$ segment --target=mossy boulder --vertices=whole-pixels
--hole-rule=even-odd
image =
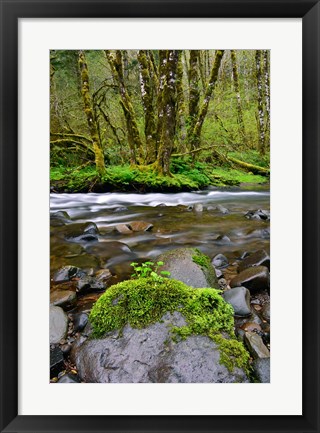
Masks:
[[[210,287],[215,288],[219,288],[218,282],[214,268],[209,257],[196,248],[180,248],[165,252],[158,257],[156,261],[161,261],[165,263],[161,270],[170,271],[170,278],[178,280],[183,282],[189,286],[200,288]]]
[[[219,291],[211,288],[192,288],[179,281],[164,278],[161,282],[150,278],[140,278],[119,283],[109,288],[99,299],[92,308],[89,318],[93,331],[89,340],[79,339],[73,350],[73,359],[83,380],[90,382],[248,382],[249,366],[249,355],[242,343],[236,340],[234,331],[233,308],[224,301]]]

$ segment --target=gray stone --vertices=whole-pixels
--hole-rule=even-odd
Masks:
[[[220,361],[220,353],[216,344],[209,337],[199,336],[191,336],[184,340],[177,342],[172,341],[170,332],[171,326],[183,326],[186,322],[180,313],[176,312],[172,314],[166,313],[160,321],[143,329],[132,329],[129,325],[125,326],[120,336],[118,331],[114,331],[108,334],[106,338],[98,340],[90,340],[79,339],[73,351],[73,360],[77,366],[79,376],[86,382],[111,383],[225,383],[248,382],[248,379],[242,369],[236,368],[231,373]]]
[[[196,203],[195,205],[194,203],[193,210],[194,212],[199,213],[203,212],[203,205],[200,203]]]
[[[231,239],[228,236],[224,235],[218,235],[216,239],[215,238],[215,242],[217,242],[222,245],[231,243]]]
[[[266,210],[258,209],[258,210],[246,212],[245,217],[249,219],[268,220],[270,219],[270,212]]]
[[[90,276],[85,276],[77,281],[77,293],[81,294],[86,293],[90,291],[104,290],[106,288],[106,284],[102,281]]]
[[[84,329],[88,322],[88,315],[84,313],[80,313],[76,315],[75,315],[73,320],[74,330],[76,332],[82,331]]]
[[[250,294],[249,290],[244,287],[238,287],[225,291],[223,294],[225,301],[232,305],[235,315],[240,316],[248,316],[251,314],[250,303]]]
[[[51,304],[55,306],[59,306],[65,310],[70,309],[76,305],[77,301],[77,297],[75,292],[67,290],[56,290],[50,293],[50,304]]]
[[[210,262],[210,259],[206,256],[202,255],[199,251],[193,248],[178,248],[180,249],[171,250],[160,255],[156,260],[164,262],[164,266],[161,267],[161,270],[165,270],[170,272],[170,278],[181,281],[190,286],[195,288],[212,287],[217,288],[219,287],[214,268]],[[205,264],[201,265],[201,257],[208,261]]]
[[[60,342],[60,340],[64,339],[67,333],[68,321],[67,315],[65,313],[60,307],[56,306],[50,306],[50,344],[56,344]]]
[[[227,267],[229,263],[227,258],[222,254],[217,254],[212,260],[212,265],[217,268],[220,268]]]
[[[114,211],[115,213],[124,212],[128,210],[128,208],[124,206],[120,206],[114,209]]]
[[[68,225],[65,232],[65,238],[68,239],[76,241],[91,241],[98,240],[99,231],[98,228],[95,223],[91,222],[86,222],[88,223],[76,223]]]
[[[228,209],[223,206],[219,204],[216,207],[217,210],[223,214],[228,214],[231,212]]]
[[[266,346],[264,344],[262,339],[257,333],[253,332],[245,332],[244,339],[245,343],[248,348],[249,352],[251,353],[254,358],[266,358],[270,357],[270,353]]]
[[[270,257],[265,250],[258,250],[244,259],[239,265],[239,270],[240,272],[250,267],[255,266],[266,266],[270,271]]]
[[[254,360],[253,365],[253,367],[256,375],[258,379],[261,383],[270,383],[270,358],[261,358]]]
[[[119,225],[115,226],[115,231],[116,231],[121,234],[131,234],[132,232],[131,228],[127,227],[129,226],[125,224],[117,224]]]
[[[80,268],[70,265],[63,267],[55,272],[53,277],[53,281],[56,282],[70,281],[71,279],[76,277],[78,278],[85,275],[85,272],[80,269]]]
[[[261,312],[262,317],[269,322],[270,320],[270,302],[266,302],[263,306]]]
[[[249,289],[251,293],[267,289],[269,289],[270,284],[270,280],[269,271],[267,267],[263,266],[256,266],[245,269],[241,272],[232,279],[230,283],[230,287],[236,287],[243,286]]]

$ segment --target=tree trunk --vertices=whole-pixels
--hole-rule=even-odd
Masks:
[[[172,151],[175,134],[176,118],[177,85],[176,81],[179,52],[178,50],[168,50],[164,53],[161,53],[162,66],[160,68],[161,72],[164,72],[163,77],[160,72],[160,85],[159,100],[161,105],[160,110],[162,114],[160,142],[156,164],[155,166],[158,173],[170,176],[170,159]]]
[[[261,155],[265,154],[265,128],[264,111],[263,90],[262,77],[261,50],[256,50],[255,58],[256,74],[257,94],[257,98],[258,132],[258,149]]]
[[[192,138],[193,132],[199,113],[200,90],[199,89],[199,67],[198,63],[199,57],[199,50],[190,50],[189,71],[188,75],[189,87],[189,108],[188,141],[192,144]],[[194,150],[193,146],[190,150]]]
[[[184,95],[183,80],[183,73],[184,75],[183,64],[182,52],[183,51],[179,50],[177,70],[177,113],[176,117],[177,141],[176,145],[178,146],[180,150],[185,148],[185,140],[187,135],[186,132],[186,120],[185,122],[186,114],[185,99]]]
[[[234,50],[231,50],[231,57],[232,67],[233,77],[234,89],[236,94],[237,104],[237,119],[239,127],[240,135],[242,144],[243,143],[245,143],[246,139],[245,129],[243,117],[241,98],[240,91],[239,79],[237,63],[236,58],[236,54]]]
[[[214,63],[210,75],[208,84],[206,90],[204,99],[196,122],[193,131],[191,138],[192,150],[199,146],[202,127],[206,116],[208,111],[209,104],[216,84],[221,63],[222,58],[225,50],[217,50],[215,56]]]
[[[269,55],[268,50],[263,50],[263,60],[264,82],[264,87],[265,93],[264,91],[265,105],[265,141],[267,144],[270,140],[270,81],[269,60]]]
[[[130,151],[130,160],[131,164],[137,164],[137,149],[139,154],[139,158],[143,157],[142,156],[142,144],[130,96],[127,90],[125,85],[123,69],[122,54],[120,50],[116,50],[116,54],[114,56],[110,50],[104,50],[111,69],[113,75],[115,79],[118,86],[120,97],[120,101],[124,114],[127,128],[128,140]]]
[[[144,112],[145,127],[144,127],[146,143],[146,149],[145,162],[148,164],[155,161],[156,155],[156,125],[154,105],[153,85],[151,77],[149,68],[151,63],[148,59],[148,53],[144,50],[138,50],[138,57],[140,73],[140,84],[142,101]]]
[[[92,99],[90,94],[89,87],[89,74],[84,52],[79,50],[79,66],[81,78],[81,91],[84,104],[84,109],[86,116],[92,142],[92,147],[95,155],[95,159],[96,169],[99,176],[103,175],[105,171],[105,166],[104,157],[99,138],[98,130],[96,120],[94,114]]]

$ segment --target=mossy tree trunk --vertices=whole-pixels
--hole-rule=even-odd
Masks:
[[[124,78],[123,63],[121,50],[116,50],[115,55],[109,50],[105,50],[106,57],[108,61],[114,78],[117,84],[119,90],[121,107],[122,107],[126,122],[129,148],[130,150],[130,160],[131,164],[137,164],[138,160],[142,158],[142,144],[132,103],[131,104],[131,99],[126,87]]]
[[[209,80],[201,107],[199,111],[199,114],[192,133],[191,138],[191,148],[195,149],[199,147],[202,128],[204,121],[208,111],[210,101],[212,97],[214,90],[218,77],[220,67],[222,58],[225,50],[217,50],[215,54],[214,62],[211,71],[210,75]]]
[[[184,76],[184,68],[183,61],[182,50],[179,50],[178,58],[177,73],[177,113],[176,117],[177,141],[177,146],[179,147],[179,151],[185,150],[185,140],[187,135],[186,128],[186,108],[184,90],[183,80]]]
[[[237,118],[241,140],[242,143],[244,144],[246,140],[245,128],[243,116],[241,97],[240,92],[240,88],[238,70],[236,55],[236,52],[233,50],[231,50],[231,55],[232,69],[233,79],[234,89],[236,94],[237,106]]]
[[[96,119],[94,113],[92,98],[90,94],[89,85],[89,75],[88,68],[84,52],[79,50],[79,60],[78,60],[80,72],[81,80],[81,91],[84,104],[84,110],[86,117],[92,143],[92,148],[95,155],[95,159],[96,169],[99,176],[103,175],[105,171],[105,166],[104,157],[99,136],[98,128]]]
[[[156,124],[154,104],[154,96],[153,92],[154,90],[153,83],[151,77],[150,70],[150,66],[151,62],[148,59],[148,55],[147,51],[143,50],[139,50],[137,56],[139,64],[140,81],[140,85],[142,101],[144,112],[144,126],[146,145],[146,149],[145,162],[148,164],[155,161],[156,155]]]
[[[269,63],[270,65],[269,58],[269,51],[267,50],[263,50],[262,54],[263,58],[263,66],[264,84],[264,88],[265,110],[265,143],[268,143],[270,140],[270,76]]]
[[[160,140],[156,164],[155,167],[159,174],[170,176],[170,160],[175,136],[176,122],[177,83],[177,71],[179,55],[179,50],[167,50],[159,54],[162,63],[160,66],[160,81],[158,101],[160,105],[159,110],[161,114],[160,122],[161,122]]]
[[[256,50],[255,57],[256,78],[257,92],[257,110],[258,132],[258,149],[261,155],[265,154],[265,125],[264,102],[263,93],[262,70],[262,54],[261,50]]]
[[[192,138],[193,132],[199,113],[200,90],[199,87],[199,67],[198,63],[199,59],[199,50],[190,50],[189,69],[188,73],[189,89],[189,107],[188,130],[188,142],[194,145]],[[193,145],[190,150],[194,150]]]

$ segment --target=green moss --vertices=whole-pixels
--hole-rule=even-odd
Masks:
[[[201,252],[199,249],[195,248],[194,250],[195,252],[193,256],[192,257],[193,262],[197,263],[199,265],[204,268],[209,269],[211,263],[209,257],[202,253]]]
[[[177,311],[183,315],[186,321],[186,326],[172,328],[172,338],[177,340],[186,338],[191,335],[203,335],[209,337],[218,345],[221,352],[220,362],[226,365],[229,370],[233,370],[235,366],[243,368],[249,373],[248,361],[249,356],[242,344],[235,339],[234,329],[233,308],[225,302],[218,290],[209,288],[199,289],[192,288],[177,280],[165,279],[158,284],[151,278],[140,278],[136,280],[124,281],[109,288],[94,305],[91,311],[89,319],[93,327],[93,334],[95,338],[103,337],[106,333],[117,329],[121,331],[126,324],[130,324],[134,328],[143,328],[153,323],[160,321],[165,313]],[[223,332],[226,337],[222,337]]]

